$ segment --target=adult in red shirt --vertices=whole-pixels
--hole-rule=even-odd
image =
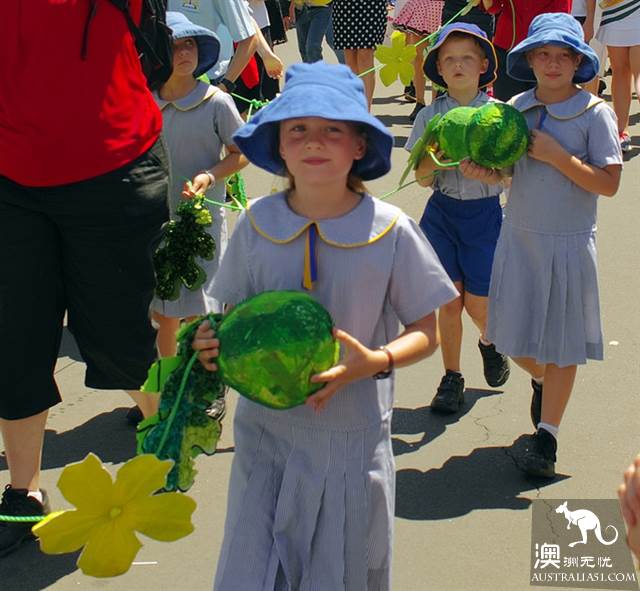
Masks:
[[[3,32],[0,36],[0,309],[0,425],[11,478],[3,494],[0,515],[36,515],[46,512],[47,504],[39,485],[41,451],[48,409],[61,401],[53,375],[66,316],[87,366],[85,384],[92,388],[129,390],[147,416],[155,411],[151,397],[137,392],[154,357],[155,334],[147,314],[154,287],[153,254],[168,216],[166,158],[158,140],[162,118],[148,89],[124,15],[106,0],[14,0],[3,7]],[[0,522],[0,556],[9,553],[30,537],[30,523]],[[142,0],[130,0],[133,17],[139,20]]]
[[[540,14],[545,13],[562,12],[571,13],[571,0],[482,0],[482,5],[488,13],[498,15],[496,23],[493,42],[498,60],[497,78],[493,87],[495,97],[503,101],[509,100],[512,96],[533,88],[535,84],[515,80],[506,73],[506,56],[510,50],[527,36],[529,26],[533,19]]]

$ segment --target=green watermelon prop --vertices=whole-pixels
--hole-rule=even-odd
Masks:
[[[440,150],[442,150],[448,159],[458,161],[468,157],[469,153],[466,138],[467,128],[477,109],[473,107],[462,106],[453,109],[441,117],[434,131],[435,138]]]
[[[487,168],[505,168],[514,164],[527,151],[529,135],[529,131],[526,121],[521,113],[512,106],[502,103],[490,102],[477,109],[471,118],[466,131],[466,142],[468,147],[470,159],[478,164]]]
[[[339,346],[333,335],[333,322],[327,310],[307,294],[295,291],[267,291],[238,304],[228,315],[212,314],[206,316],[220,341],[219,354],[216,360],[218,371],[209,373],[198,361],[192,346],[194,335],[203,318],[199,318],[183,328],[178,335],[178,357],[161,359],[154,364],[142,389],[149,392],[162,392],[159,413],[141,422],[137,430],[138,453],[152,453],[161,459],[171,459],[175,463],[167,478],[166,490],[188,490],[193,484],[196,472],[193,458],[202,453],[209,455],[215,453],[222,426],[220,421],[210,416],[206,411],[218,397],[222,396],[226,383],[252,401],[274,409],[287,409],[303,404],[309,395],[322,388],[324,384],[310,382],[310,377],[336,364],[339,356]]]
[[[238,305],[223,319],[217,331],[217,336],[220,342],[220,352],[217,362],[222,379],[241,394],[253,401],[275,409],[285,409],[303,404],[308,396],[321,388],[324,384],[310,383],[310,377],[334,365],[338,358],[339,348],[332,334],[333,323],[330,315],[319,303],[305,293],[292,291],[279,291],[262,293]]]
[[[504,103],[490,102],[478,108],[464,106],[455,108],[443,115],[437,114],[428,123],[423,134],[411,151],[407,166],[398,184],[402,185],[411,170],[415,170],[425,156],[429,155],[440,167],[457,167],[464,158],[470,158],[473,162],[488,168],[505,168],[514,164],[527,150],[529,138],[529,131],[526,121],[521,113],[513,107]],[[453,161],[446,163],[440,162],[436,156],[437,150],[442,150],[446,158]]]

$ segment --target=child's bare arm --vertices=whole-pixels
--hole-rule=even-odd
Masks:
[[[486,184],[493,185],[502,184],[504,176],[499,170],[483,167],[467,159],[460,162],[459,169],[462,175],[470,179],[479,181]]]
[[[631,549],[635,554],[638,559],[640,559],[640,455],[638,455],[633,462],[624,473],[624,480],[618,490],[618,494],[623,516],[626,522],[628,529],[628,534],[627,541]]]
[[[196,174],[193,179],[190,187],[186,184],[184,185],[182,196],[188,198],[205,191],[213,185],[216,179],[223,179],[237,172],[247,166],[249,162],[246,158],[235,145],[226,145],[227,155],[219,162],[207,171]]]
[[[614,196],[619,186],[622,166],[616,164],[606,166],[602,168],[583,162],[568,152],[550,135],[539,130],[532,130],[531,135],[531,142],[529,148],[529,156],[535,159],[549,164],[554,167],[576,184],[587,191],[605,196]]]
[[[336,329],[335,336],[344,346],[345,354],[338,364],[331,368],[312,377],[311,382],[326,382],[325,387],[307,399],[307,403],[317,411],[321,410],[342,386],[361,379],[368,378],[389,368],[389,357],[383,350],[372,350],[366,347],[355,338],[344,331]],[[438,345],[435,312],[405,327],[402,334],[386,345],[393,358],[393,367],[401,367],[409,365],[433,354]]]

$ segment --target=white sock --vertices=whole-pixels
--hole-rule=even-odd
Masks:
[[[542,385],[544,381],[544,376],[540,376],[542,377],[534,377],[532,378],[534,382],[539,385]]]
[[[27,496],[33,498],[42,504],[43,502],[43,496],[41,491],[39,490],[35,490],[37,491],[28,491]]]
[[[538,429],[543,429],[547,431],[549,433],[554,436],[555,439],[559,438],[558,437],[559,430],[559,426],[555,426],[541,421],[537,424]]]
[[[491,345],[492,343],[484,338],[484,335],[481,335],[479,339],[482,344],[482,345],[487,346]]]

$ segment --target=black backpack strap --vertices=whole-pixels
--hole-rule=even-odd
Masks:
[[[130,4],[129,0],[109,0],[112,4],[122,12],[125,17],[129,29],[135,39],[136,47],[148,56],[157,61],[161,61],[153,47],[133,20],[129,8]]]

